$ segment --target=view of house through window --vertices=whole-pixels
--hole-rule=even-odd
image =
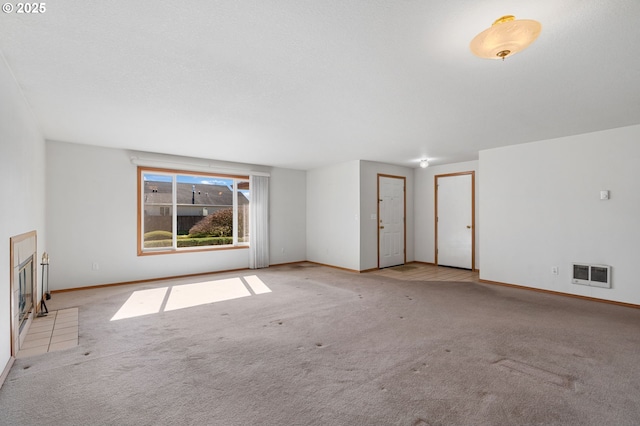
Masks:
[[[141,168],[139,170],[141,182],[140,186],[141,208],[141,246],[138,252],[152,252],[214,246],[246,246],[249,242],[249,209],[250,195],[249,178],[230,176],[202,174],[189,174],[161,169]]]

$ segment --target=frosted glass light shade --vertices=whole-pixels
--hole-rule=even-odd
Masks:
[[[506,57],[522,51],[535,41],[541,32],[542,26],[539,22],[532,20],[517,20],[511,14],[500,18],[494,22],[492,26],[479,34],[471,41],[470,46],[471,51],[478,57],[490,59],[503,59]]]

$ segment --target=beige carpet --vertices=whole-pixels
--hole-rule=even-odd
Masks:
[[[74,348],[17,360],[0,392],[0,424],[7,425],[551,425],[640,425],[640,310],[509,288],[473,283],[402,281],[373,274],[357,274],[306,264],[183,280],[54,294],[48,305],[52,310],[79,307],[79,345]]]

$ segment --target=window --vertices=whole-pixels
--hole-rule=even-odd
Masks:
[[[248,176],[233,176],[138,167],[139,227],[138,254],[164,253],[194,250],[245,247],[249,245],[249,216],[250,188]]]

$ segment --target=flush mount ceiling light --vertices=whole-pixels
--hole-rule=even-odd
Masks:
[[[478,57],[490,59],[500,59],[504,60],[506,57],[522,51],[535,41],[541,32],[542,26],[539,22],[532,20],[516,20],[513,15],[506,15],[496,20],[491,27],[478,34],[470,43],[470,50]]]
[[[420,162],[420,168],[427,168],[429,165],[428,160],[426,159],[422,159]]]

